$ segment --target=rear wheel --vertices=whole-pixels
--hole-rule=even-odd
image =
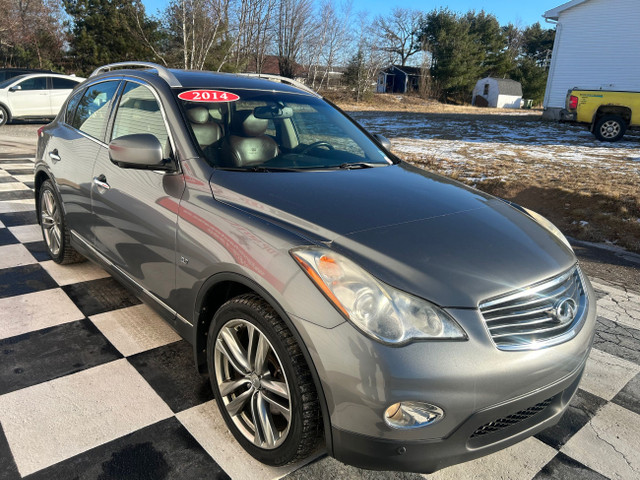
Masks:
[[[0,126],[2,126],[8,122],[9,117],[8,112],[4,107],[0,106]]]
[[[247,452],[263,463],[276,466],[294,462],[309,455],[317,444],[321,424],[317,394],[307,365],[300,349],[288,328],[270,305],[257,295],[248,294],[231,299],[221,307],[215,315],[208,332],[207,353],[210,379],[219,409],[230,431]]]
[[[614,142],[620,140],[625,134],[627,127],[627,123],[621,116],[615,115],[605,115],[596,121],[594,128],[594,134],[599,141]]]
[[[68,264],[80,262],[86,259],[70,246],[70,235],[65,220],[64,215],[59,198],[50,180],[46,180],[41,186],[39,194],[39,204],[38,202],[43,237],[49,254],[56,263],[63,264]]]

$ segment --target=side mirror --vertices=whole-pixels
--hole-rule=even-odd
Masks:
[[[10,92],[13,92],[22,90],[22,89],[21,85],[16,85],[10,88],[9,89]]]
[[[387,138],[382,135],[378,134],[373,134],[374,138],[387,150],[389,150],[393,147],[391,143]]]
[[[112,140],[108,145],[109,157],[113,163],[122,168],[130,168],[156,170],[172,170],[171,166],[164,161],[163,156],[163,150],[160,142],[154,135],[148,134],[133,134],[131,135],[125,135]]]

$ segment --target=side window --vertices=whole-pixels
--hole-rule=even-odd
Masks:
[[[132,82],[128,82],[122,94],[114,122],[111,140],[126,135],[147,133],[155,136],[160,142],[163,147],[164,158],[169,158],[170,152],[169,135],[157,100],[148,87]]]
[[[47,90],[46,82],[47,77],[31,77],[21,82],[15,86],[20,86],[21,91],[42,90]]]
[[[65,113],[65,121],[67,124],[71,124],[73,120],[73,116],[83,94],[83,89],[74,95],[69,101]]]
[[[71,125],[81,131],[95,138],[102,140],[109,113],[109,104],[115,93],[120,81],[108,81],[91,86],[85,92],[77,106]]]
[[[484,86],[484,91],[483,95],[485,96],[489,94],[490,85],[491,84],[487,83]]]
[[[78,83],[78,82],[68,79],[56,77],[52,77],[52,81],[53,89],[73,89]]]

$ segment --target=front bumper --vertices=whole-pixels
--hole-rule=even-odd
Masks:
[[[582,327],[573,339],[561,344],[539,350],[508,352],[496,348],[478,311],[469,309],[451,309],[447,310],[467,332],[469,341],[417,342],[401,347],[385,346],[367,338],[346,322],[328,330],[297,318],[305,327],[300,330],[320,378],[330,418],[332,455],[343,462],[370,469],[399,470],[426,473],[488,454],[513,444],[557,423],[577,389],[593,341],[596,315],[594,294],[589,282],[585,280],[588,305]],[[438,406],[445,412],[442,420],[421,428],[401,430],[387,426],[383,418],[386,408],[394,403],[407,401],[423,402]]]
[[[420,473],[431,473],[446,467],[471,460],[505,448],[556,424],[561,418],[576,391],[584,369],[584,363],[581,368],[568,378],[549,388],[510,402],[485,409],[473,414],[447,438],[434,440],[414,441],[386,440],[352,433],[333,427],[334,457],[345,463],[367,469],[408,471]]]

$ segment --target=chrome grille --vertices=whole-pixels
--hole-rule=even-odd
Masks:
[[[541,348],[563,342],[575,336],[580,327],[586,310],[587,300],[583,285],[582,275],[579,267],[575,267],[556,277],[483,302],[479,307],[490,334],[497,347],[502,350],[527,350]]]

